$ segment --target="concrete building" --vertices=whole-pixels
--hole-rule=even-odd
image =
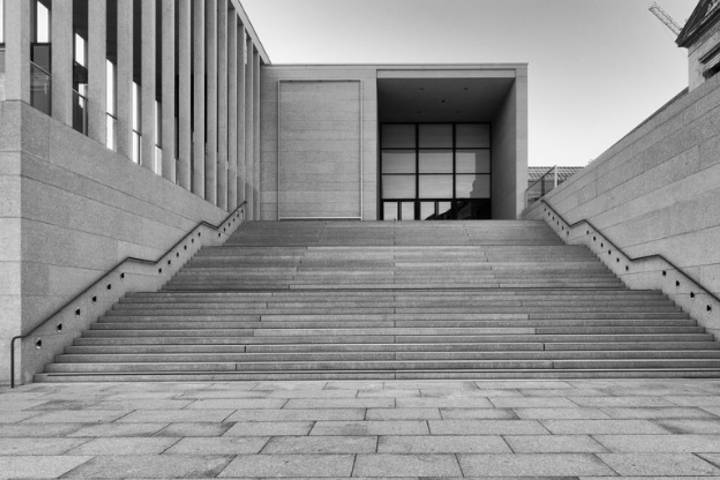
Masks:
[[[716,0],[701,0],[698,4],[676,40],[678,46],[688,49],[689,59],[689,89],[693,90],[720,71],[720,3]]]

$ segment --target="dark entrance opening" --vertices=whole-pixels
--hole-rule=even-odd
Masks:
[[[490,219],[492,215],[491,202],[492,192],[491,171],[492,167],[491,132],[489,123],[383,123],[380,129],[380,172],[381,220],[441,220]]]

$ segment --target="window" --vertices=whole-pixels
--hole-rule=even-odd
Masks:
[[[486,124],[453,124],[430,123],[426,124],[385,124],[381,126],[381,214],[386,220],[485,218],[490,218],[491,178],[491,143],[490,126]]]

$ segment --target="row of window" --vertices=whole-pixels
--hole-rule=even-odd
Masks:
[[[382,198],[390,199],[439,198],[443,199],[464,198],[489,198],[491,194],[491,178],[489,174],[477,175],[468,175],[464,174],[452,175],[422,174],[418,175],[382,175]]]

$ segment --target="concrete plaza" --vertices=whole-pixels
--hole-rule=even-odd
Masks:
[[[612,380],[377,381],[188,383],[36,384],[0,391],[0,478],[389,478],[449,478],[528,477],[600,478],[605,477],[720,478],[720,380],[653,379]]]

